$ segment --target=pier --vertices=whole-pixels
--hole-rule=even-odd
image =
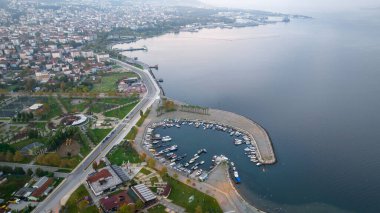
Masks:
[[[118,51],[116,52],[120,52],[131,51],[129,52],[136,51],[148,51],[148,48],[145,46],[137,48],[129,47],[131,48],[115,48],[112,50]]]

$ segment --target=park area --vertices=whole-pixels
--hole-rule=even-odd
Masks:
[[[201,212],[212,212],[214,213],[223,212],[218,203],[216,199],[197,190],[183,183],[176,180],[171,177],[166,176],[164,180],[168,182],[172,186],[172,190],[168,198],[174,203],[185,208],[187,212],[199,212],[201,207]]]
[[[137,77],[139,76],[135,73],[131,72],[115,72],[113,73],[107,73],[102,76],[101,81],[100,83],[94,84],[94,86],[92,90],[92,92],[103,93],[116,92],[117,88],[117,85],[118,81],[124,78]]]
[[[99,211],[96,206],[92,203],[90,196],[84,185],[80,185],[71,195],[66,204],[63,212],[72,213],[90,213],[99,212]]]
[[[138,154],[128,142],[125,142],[121,144],[114,147],[107,155],[107,157],[112,164],[121,165],[124,163],[130,162],[131,163],[139,163],[141,162],[140,158]]]

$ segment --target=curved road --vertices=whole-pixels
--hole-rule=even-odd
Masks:
[[[124,67],[125,67],[135,72],[140,75],[147,88],[147,92],[140,102],[131,111],[110,133],[104,140],[95,147],[92,151],[70,174],[48,197],[35,208],[33,212],[59,212],[62,200],[66,200],[79,185],[84,182],[90,172],[92,172],[92,167],[91,165],[94,160],[98,160],[106,156],[113,146],[120,143],[131,129],[137,122],[140,118],[139,114],[140,110],[146,111],[159,97],[160,93],[160,90],[157,83],[149,73],[147,69],[142,70],[115,59],[110,59],[113,61]]]

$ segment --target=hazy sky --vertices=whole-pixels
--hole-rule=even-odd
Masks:
[[[363,8],[376,7],[380,7],[380,0],[201,0],[201,1],[215,6],[234,7],[256,9],[273,11],[284,12],[321,12],[353,10]]]

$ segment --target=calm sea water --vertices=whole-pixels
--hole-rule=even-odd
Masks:
[[[363,10],[352,14],[317,15],[311,20],[295,20],[288,24],[280,24],[241,29],[223,30],[219,29],[203,30],[198,33],[181,33],[177,35],[171,34],[140,41],[134,44],[127,44],[126,47],[147,45],[149,52],[128,53],[150,64],[159,64],[157,75],[165,80],[164,88],[168,96],[182,101],[231,111],[242,114],[262,124],[270,132],[278,162],[275,166],[267,166],[264,171],[242,161],[238,162],[240,175],[244,181],[239,190],[247,200],[258,207],[271,212],[380,212],[380,48],[380,10]],[[187,131],[182,131],[182,138],[175,132],[177,140],[185,140]],[[202,136],[194,134],[194,138]]]

